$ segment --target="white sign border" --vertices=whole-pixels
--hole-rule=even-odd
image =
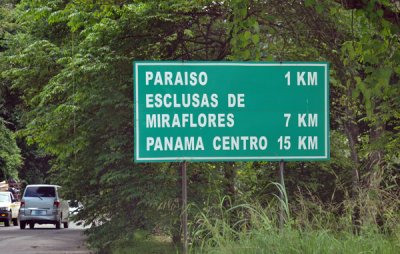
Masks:
[[[147,162],[156,161],[161,162],[184,161],[241,161],[263,161],[296,160],[302,161],[306,160],[327,160],[331,157],[328,154],[328,146],[330,143],[328,139],[329,133],[329,114],[328,109],[329,101],[328,78],[328,63],[260,63],[252,62],[254,63],[222,62],[160,62],[156,61],[152,62],[142,62],[138,61],[134,62],[135,72],[134,71],[135,83],[135,121],[136,136],[135,140],[134,149],[136,154],[135,161],[138,162]],[[139,66],[167,66],[165,65],[172,66],[235,66],[286,66],[290,67],[297,66],[301,66],[324,67],[325,75],[325,81],[324,85],[325,99],[325,145],[324,156],[238,156],[226,157],[228,156],[206,157],[202,156],[196,157],[140,157],[140,147],[139,142],[140,138],[139,133],[139,80],[138,76]]]

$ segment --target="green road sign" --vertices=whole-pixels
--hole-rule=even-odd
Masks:
[[[327,63],[304,63],[300,62],[274,63],[224,62],[155,62],[134,62],[134,101],[135,135],[134,158],[136,162],[187,161],[282,161],[329,160],[329,71]]]

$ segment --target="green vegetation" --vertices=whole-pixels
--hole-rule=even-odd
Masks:
[[[379,228],[375,223],[364,224],[360,234],[354,234],[351,218],[351,214],[345,214],[338,216],[334,206],[322,206],[315,201],[312,205],[296,204],[297,207],[305,208],[297,211],[291,217],[286,211],[286,225],[280,229],[277,216],[278,210],[277,203],[272,203],[266,208],[258,204],[254,205],[246,204],[237,205],[227,209],[223,207],[221,201],[220,206],[209,209],[206,214],[200,211],[193,224],[192,233],[193,245],[192,249],[193,253],[397,253],[400,246],[400,229],[398,223],[399,215],[392,215],[386,219],[393,220],[384,227]],[[313,205],[314,211],[307,210]],[[232,223],[232,218],[235,218],[235,223]],[[400,205],[397,200],[395,205]]]
[[[356,236],[351,233],[343,233],[339,234],[332,232],[321,230],[306,231],[286,229],[281,232],[271,231],[257,231],[250,234],[239,236],[239,240],[225,241],[221,243],[217,243],[217,246],[209,246],[205,247],[198,253],[277,253],[352,253],[397,253],[399,248],[398,244],[398,239],[388,239],[378,233]]]
[[[400,239],[399,216],[395,214],[386,214],[388,224],[379,226],[374,223],[364,224],[360,234],[354,234],[350,213],[345,212],[341,216],[337,216],[337,207],[324,205],[318,202],[313,202],[314,210],[308,210],[313,205],[307,204],[295,204],[303,209],[297,211],[291,216],[286,212],[285,217],[286,225],[280,229],[277,214],[279,209],[280,201],[277,197],[269,206],[264,207],[259,204],[252,204],[244,203],[226,208],[223,203],[230,200],[223,199],[218,203],[201,210],[196,207],[189,207],[195,214],[190,227],[190,253],[197,253],[341,253],[397,253],[400,246]],[[138,231],[113,244],[111,248],[113,254],[132,253],[179,253],[179,247],[173,244],[170,238],[163,236],[158,236],[147,231]],[[393,206],[386,209],[387,213],[394,212],[393,208],[400,205],[398,199]]]
[[[18,171],[17,170],[20,166],[22,162],[21,157],[20,150],[17,145],[14,135],[4,124],[4,120],[0,117],[0,166],[1,172],[0,179],[7,179],[11,178],[16,179],[18,175]]]
[[[173,254],[181,252],[178,247],[173,245],[171,239],[167,237],[163,236],[159,236],[153,235],[148,232],[142,231],[137,231],[125,239],[115,243],[113,243],[112,249],[112,253],[117,254],[143,253],[164,254]]]
[[[0,166],[2,177],[15,176],[28,182],[51,182],[63,185],[68,199],[81,201],[84,207],[75,218],[93,226],[87,233],[89,243],[93,249],[107,253],[114,249],[123,250],[126,241],[137,247],[140,241],[130,238],[135,231],[155,232],[168,238],[178,247],[181,242],[180,215],[181,211],[179,163],[133,164],[133,109],[132,60],[146,60],[325,61],[330,63],[330,88],[331,160],[327,162],[296,162],[286,164],[286,187],[290,217],[285,230],[279,233],[276,224],[278,202],[273,194],[278,194],[275,186],[269,183],[278,181],[276,164],[267,162],[225,163],[190,163],[188,168],[191,235],[193,252],[239,252],[244,248],[258,248],[253,252],[262,253],[267,246],[271,252],[330,252],[347,252],[392,252],[398,245],[399,225],[400,109],[400,40],[399,7],[397,2],[384,0],[352,1],[315,0],[293,1],[269,0],[194,1],[180,0],[0,0]]]

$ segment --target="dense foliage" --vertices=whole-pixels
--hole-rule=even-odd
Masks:
[[[18,175],[18,171],[17,170],[20,166],[22,161],[21,160],[20,150],[17,145],[14,135],[6,126],[3,119],[0,117],[0,160],[1,178],[6,179],[16,179]]]
[[[14,120],[12,116],[11,109],[13,106],[13,99],[15,98],[10,91],[9,83],[0,78],[0,181],[12,178],[17,180],[18,174],[17,168],[18,170],[22,163],[21,152],[16,142],[16,138],[14,133],[15,129]],[[0,6],[0,53],[6,49],[3,42],[7,34],[11,32],[15,29],[13,23],[9,22],[11,18],[11,6]],[[6,68],[3,61],[0,60],[0,70]]]
[[[325,61],[330,63],[331,161],[322,163],[308,162],[286,164],[286,186],[293,213],[306,216],[314,212],[312,208],[316,202],[338,208],[333,213],[338,216],[348,211],[353,217],[353,224],[358,226],[374,223],[389,227],[393,221],[391,214],[398,214],[400,151],[400,24],[398,2],[385,0],[322,1],[238,0],[224,1],[146,0],[27,0],[15,1],[0,0],[0,92],[0,116],[8,120],[0,122],[0,166],[4,174],[15,175],[21,163],[21,152],[24,160],[19,176],[29,182],[50,181],[63,185],[69,199],[82,201],[83,206],[76,218],[93,227],[89,231],[89,241],[94,248],[104,249],[128,237],[134,230],[141,229],[170,235],[176,243],[180,241],[180,209],[179,163],[133,164],[133,111],[132,60],[216,60],[271,61]],[[245,200],[256,200],[262,206],[269,205],[277,190],[270,183],[277,180],[277,164],[264,162],[242,163],[192,163],[189,167],[189,200],[195,207],[206,210],[220,201],[222,197],[229,196],[229,202],[223,202],[225,208]],[[22,152],[16,146],[13,131],[17,131]],[[300,213],[304,207],[310,208],[305,215]]]

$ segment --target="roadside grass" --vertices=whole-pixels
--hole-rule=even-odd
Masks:
[[[191,253],[236,254],[255,254],[272,253],[277,254],[324,253],[333,254],[340,253],[344,254],[363,253],[395,254],[400,253],[400,216],[398,210],[399,199],[393,200],[394,205],[386,208],[385,213],[391,215],[386,217],[387,225],[383,228],[370,221],[366,221],[362,226],[359,233],[355,235],[350,211],[337,215],[337,207],[331,206],[324,206],[314,200],[309,204],[304,200],[300,200],[302,204],[297,204],[295,209],[290,209],[285,192],[282,200],[277,196],[266,208],[257,203],[251,204],[245,202],[225,208],[226,200],[222,199],[219,204],[204,210],[198,209],[197,215],[191,226]],[[278,216],[280,207],[284,209],[285,224],[283,228],[279,228]],[[279,191],[285,190],[278,187]]]
[[[392,237],[388,237],[378,233],[370,233],[359,235],[355,235],[351,233],[342,233],[336,234],[332,232],[322,230],[304,231],[286,228],[280,232],[275,230],[267,231],[253,231],[246,234],[239,234],[237,240],[213,241],[208,241],[200,249],[193,249],[192,253],[239,254],[245,254],[280,253],[284,254],[289,253],[297,254],[304,253],[330,253],[334,254],[339,253],[373,253],[392,254],[399,253],[400,246],[398,238]]]
[[[372,253],[387,254],[398,254],[400,249],[400,225],[393,225],[392,233],[381,233],[377,227],[371,226],[363,227],[360,234],[354,234],[349,227],[338,230],[324,229],[320,218],[321,225],[315,228],[307,226],[301,227],[294,221],[289,219],[284,229],[279,229],[277,221],[273,217],[271,210],[258,208],[246,204],[227,209],[221,208],[219,212],[222,212],[224,217],[208,214],[200,214],[195,223],[191,224],[191,236],[190,253],[233,254],[266,254],[270,253],[281,254],[315,254],[319,253],[334,254]],[[150,234],[144,231],[138,231],[130,238],[114,243],[111,249],[113,254],[130,254],[135,253],[166,254],[181,253],[181,249],[173,245],[170,237]],[[247,218],[236,223],[232,223],[232,216],[243,216]],[[337,221],[337,225],[343,222]]]
[[[131,254],[135,253],[162,254],[173,254],[180,253],[176,246],[173,245],[171,240],[169,237],[165,236],[154,235],[150,235],[143,231],[139,231],[134,233],[132,237],[123,241],[113,244],[112,249],[112,254]]]
[[[390,200],[384,200],[388,205],[384,208],[385,225],[380,225],[372,220],[375,216],[370,217],[362,223],[359,233],[355,234],[352,222],[352,207],[343,203],[344,209],[342,213],[338,213],[338,207],[333,205],[326,205],[314,199],[310,200],[298,197],[295,209],[289,207],[284,188],[277,187],[282,193],[283,200],[277,195],[266,207],[257,203],[245,202],[233,206],[228,198],[222,198],[218,204],[212,204],[201,209],[194,206],[189,207],[189,213],[195,216],[190,220],[189,229],[190,234],[189,253],[232,254],[265,254],[269,253],[280,254],[320,254],[351,254],[355,253],[372,254],[398,254],[400,249],[400,221],[399,206],[400,202],[397,196]],[[114,243],[113,254],[148,253],[159,254],[181,253],[181,249],[173,245],[171,239],[166,236],[157,236],[138,231],[130,239]],[[279,225],[278,216],[281,207],[283,207],[285,223],[282,229]],[[373,211],[374,206],[371,206],[369,211]]]

